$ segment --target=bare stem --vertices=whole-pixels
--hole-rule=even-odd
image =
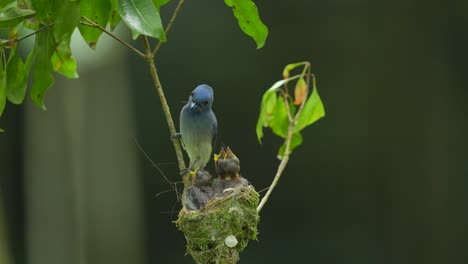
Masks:
[[[81,24],[99,29],[119,42],[137,54],[147,62],[152,79],[154,87],[160,99],[162,109],[167,122],[170,134],[172,137],[177,132],[173,121],[169,106],[168,104],[159,78],[154,60],[155,55],[161,45],[161,41],[152,52],[152,50],[147,36],[143,36],[143,41],[145,53],[140,52],[140,51],[126,42],[105,29],[105,28],[83,15],[81,18],[87,22],[80,21]],[[186,168],[181,145],[180,140],[174,138],[172,141],[176,154],[180,171],[186,170]],[[179,12],[184,0],[180,0],[168,25],[165,31],[166,35],[168,33],[176,17]],[[191,184],[188,173],[183,176],[184,192],[185,192]],[[182,205],[185,207],[184,199],[182,199]]]
[[[290,109],[289,101],[287,89],[286,82],[285,87],[286,92],[283,91],[282,95],[287,111],[289,123],[287,137],[285,141],[286,145],[284,153],[276,174],[267,192],[260,202],[257,208],[257,212],[259,213],[268,200],[273,190],[277,184],[289,160],[291,140],[294,133],[295,124],[304,107],[306,99],[302,101],[300,107],[293,118]],[[293,79],[303,78],[310,69],[310,62],[302,62],[297,65],[305,65],[303,70],[301,74],[288,78],[289,81]],[[315,78],[312,74],[313,87],[315,87]],[[309,77],[307,74],[307,87],[309,87]]]
[[[285,151],[282,158],[276,174],[267,192],[260,202],[257,208],[257,212],[260,212],[264,205],[265,205],[278,182],[289,160],[290,150],[290,146],[294,129],[294,127],[293,123],[290,123],[288,129],[288,133],[287,137],[285,141],[286,144]]]
[[[8,43],[11,45],[13,45],[27,38],[37,34],[55,25],[54,23],[47,25],[39,29],[38,30],[24,36],[19,38],[10,39],[6,40],[2,40],[1,43],[1,44],[5,44]]]
[[[134,52],[139,56],[143,58],[147,57],[141,52],[137,49],[122,39],[118,37],[97,23],[96,23],[90,19],[84,16],[80,17],[86,21],[87,22],[80,21],[80,24],[91,27],[97,28],[99,29],[122,44]]]
[[[165,30],[165,32],[166,36],[169,32],[172,26],[172,25],[176,18],[185,0],[180,0]],[[154,57],[162,45],[164,43],[161,41],[160,40],[152,53],[153,57]]]
[[[145,59],[148,64],[151,76],[153,80],[154,87],[159,97],[161,102],[161,106],[165,116],[168,125],[169,131],[171,136],[176,134],[176,130],[168,104],[166,100],[160,80],[157,71],[154,60],[154,56],[152,54],[150,45],[147,37],[143,35],[143,40],[146,54]],[[173,143],[177,158],[179,167],[181,171],[186,168],[181,145],[179,140],[174,139]],[[190,185],[190,181],[188,175],[183,176],[184,187],[184,191]]]
[[[47,25],[41,28],[36,31],[26,35],[18,39],[12,41],[16,42],[19,42],[31,36],[36,34],[49,28],[55,25],[54,24],[54,23]]]

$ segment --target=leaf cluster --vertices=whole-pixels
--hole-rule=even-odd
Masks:
[[[274,83],[263,95],[261,105],[259,116],[256,127],[257,136],[260,143],[263,136],[263,128],[268,127],[273,131],[271,132],[286,140],[279,150],[279,157],[282,157],[285,153],[288,142],[289,140],[289,153],[302,143],[302,137],[300,132],[305,128],[325,116],[325,112],[324,107],[317,90],[315,77],[310,71],[310,62],[301,62],[286,65],[283,71],[283,79]],[[301,73],[290,77],[290,72],[301,67],[303,67]],[[295,82],[294,90],[294,98],[288,85]],[[312,82],[312,90],[310,87]]]
[[[171,0],[16,0],[0,0],[0,117],[3,112],[7,101],[17,105],[23,102],[28,89],[28,80],[33,79],[29,88],[29,94],[32,100],[36,105],[45,110],[44,97],[46,92],[54,84],[54,72],[69,78],[78,78],[76,61],[70,47],[71,36],[77,29],[90,48],[95,49],[103,31],[117,39],[111,32],[123,21],[126,26],[132,30],[134,40],[140,36],[151,37],[163,42],[167,40],[166,34],[160,14],[160,8]],[[264,45],[268,32],[267,28],[260,19],[257,8],[251,0],[225,0],[226,5],[231,7],[241,29],[256,41],[258,49]],[[21,40],[35,35],[34,45],[24,60],[19,53],[25,48],[19,47]],[[145,55],[122,40],[121,42],[144,58]],[[157,52],[156,48],[152,56]]]

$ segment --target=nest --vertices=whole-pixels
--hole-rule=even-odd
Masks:
[[[196,263],[227,263],[236,263],[239,259],[239,253],[242,252],[250,240],[257,240],[257,228],[259,221],[259,216],[256,209],[259,202],[259,195],[251,185],[240,185],[225,190],[222,197],[213,197],[202,209],[194,211],[183,208],[180,212],[176,225],[184,234],[187,242],[187,254],[191,255]]]

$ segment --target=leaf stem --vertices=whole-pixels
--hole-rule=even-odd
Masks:
[[[294,124],[290,122],[289,126],[288,127],[288,132],[287,137],[285,141],[286,145],[284,154],[278,167],[277,172],[267,192],[263,198],[261,200],[257,208],[257,212],[259,213],[262,209],[268,200],[270,196],[278,182],[289,160],[291,142],[294,129]]]
[[[286,110],[289,122],[292,123],[294,119],[293,118],[291,113],[291,109],[289,103],[289,99],[288,101],[289,94],[287,92],[283,92],[282,94],[284,102],[285,102]]]
[[[122,44],[134,52],[139,56],[143,58],[146,58],[146,56],[141,52],[137,49],[122,39],[113,34],[97,23],[96,23],[90,19],[84,16],[80,17],[86,21],[87,22],[80,21],[80,24],[91,27],[97,28],[99,29]]]
[[[169,32],[172,26],[172,25],[176,18],[185,0],[180,0],[176,8],[175,9],[173,14],[165,30],[166,37]],[[161,47],[163,43],[162,41],[159,41],[152,53],[153,58]]]

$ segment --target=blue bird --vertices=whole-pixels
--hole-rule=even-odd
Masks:
[[[211,157],[212,149],[217,133],[217,120],[215,115],[211,108],[214,100],[213,90],[210,86],[203,84],[196,87],[192,92],[186,105],[182,108],[180,116],[180,134],[186,151],[190,159],[190,170],[194,170],[203,169],[209,161]]]

